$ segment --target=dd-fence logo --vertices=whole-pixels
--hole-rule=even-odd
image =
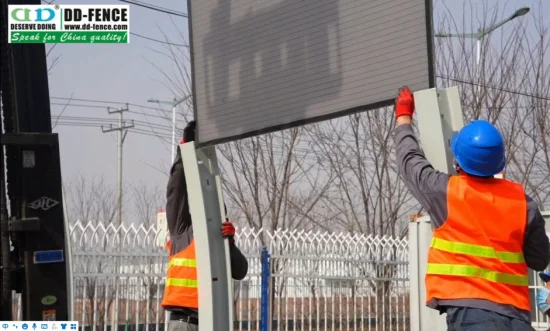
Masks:
[[[9,43],[129,43],[129,5],[59,5],[9,5]]]

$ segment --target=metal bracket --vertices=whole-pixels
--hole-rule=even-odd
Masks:
[[[450,146],[450,142],[453,134],[461,129],[463,125],[462,113],[457,86],[445,89],[431,89],[419,91],[414,94],[420,141],[425,156],[436,170],[451,174],[455,173],[453,162],[453,156]],[[409,223],[410,298],[410,311],[411,331],[436,330],[444,330],[446,326],[445,317],[435,310],[426,307],[426,289],[424,280],[426,275],[427,257],[432,235],[432,228],[429,216],[423,216]]]
[[[38,217],[33,217],[29,218],[26,218],[18,220],[9,220],[8,223],[8,231],[11,232],[21,232],[36,231],[40,230],[40,221]]]
[[[229,247],[228,241],[223,239],[220,234],[220,228],[223,221],[224,207],[221,182],[216,155],[215,147],[208,147],[197,150],[194,142],[188,142],[180,146],[187,187],[190,210],[192,218],[192,224],[197,263],[197,272],[199,287],[199,322],[201,331],[233,331],[233,295]]]
[[[4,145],[58,145],[58,133],[26,133],[7,133],[1,135],[1,144]]]
[[[450,146],[450,141],[453,135],[464,126],[458,88],[456,87],[451,87],[446,89],[431,89],[419,91],[414,93],[416,113],[420,138],[420,142],[426,157],[435,169],[444,172],[454,174],[453,159],[453,155]]]

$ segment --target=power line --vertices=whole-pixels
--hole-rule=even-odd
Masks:
[[[76,107],[95,108],[100,109],[104,109],[108,108],[108,106],[90,105],[75,104],[67,103],[58,103],[52,102],[49,104],[53,105],[66,106]]]
[[[102,123],[72,122],[59,121],[58,123],[57,121],[57,126],[80,127],[96,128],[101,127]],[[159,138],[165,139],[167,141],[171,140],[170,139],[170,138],[167,134],[163,134],[159,133],[155,134],[154,132],[136,128],[131,128],[133,129],[128,129],[128,133],[129,132],[141,135]]]
[[[64,116],[62,115],[57,123],[57,126],[89,127],[94,127],[96,128],[101,127],[107,124],[113,124],[113,122],[118,120],[105,118],[83,117]],[[171,128],[147,124],[141,124],[141,127],[135,126],[126,130],[129,132],[160,139],[168,143],[172,139],[168,133],[163,133],[162,130],[171,130]],[[296,146],[292,148],[296,157],[314,161],[316,161],[320,158],[311,155],[311,149],[301,148]],[[260,149],[267,148],[280,153],[286,154],[287,149],[282,146],[270,145],[264,142],[258,142]],[[142,121],[136,121],[139,123],[147,123]],[[318,150],[312,154],[318,154]],[[161,130],[160,132],[153,129]],[[136,120],[132,120],[135,124]]]
[[[66,97],[50,97],[50,99],[63,100],[82,102],[94,103],[113,104],[125,105],[127,104],[131,106],[143,108],[148,109],[155,110],[168,113],[172,113],[170,111],[162,109],[144,105],[137,104],[118,101],[110,101],[106,100],[90,99],[70,98]],[[108,106],[106,106],[90,106],[93,108],[104,108]]]
[[[474,82],[462,80],[463,79],[454,78],[446,76],[437,75],[438,78],[446,79],[452,81],[470,85],[488,88],[505,92],[520,95],[543,100],[549,101],[550,99],[550,98],[544,97],[538,95],[532,94],[526,92],[518,91],[511,90],[503,88],[485,84],[474,83]]]
[[[156,118],[167,121],[169,120],[167,116],[162,116],[140,112],[134,110],[130,110],[127,112],[137,115],[147,117]],[[108,109],[106,108],[110,108],[106,106],[100,106],[80,105],[67,104],[57,103],[53,103],[52,101],[51,105],[56,105],[68,107],[91,108]],[[179,131],[183,129],[180,127],[176,127]],[[62,114],[58,114],[57,116],[58,116]]]
[[[189,45],[173,43],[172,42],[164,41],[149,37],[138,34],[134,32],[130,32],[130,34],[138,37],[141,38],[159,43],[165,44],[173,46],[176,46],[189,48]]]
[[[182,12],[178,12],[167,8],[135,0],[129,1],[131,0],[118,0],[125,3],[126,3],[135,5],[144,8],[156,11],[185,18],[188,18],[188,15]]]
[[[54,97],[50,96],[50,99],[68,100],[75,101],[87,102],[98,103],[120,104],[126,104],[126,102],[112,101],[103,100],[95,99],[83,99],[79,98],[59,97]]]
[[[67,107],[91,108],[98,109],[106,109],[110,107],[108,106],[86,105],[78,104],[73,104],[69,103],[65,104],[61,103],[51,103],[51,105],[55,105]],[[168,120],[168,116],[161,116],[152,114],[148,114],[148,113],[130,110],[127,112],[141,116],[147,117],[156,118],[164,120]],[[167,112],[167,111],[157,109],[158,111]],[[180,129],[181,131],[181,128],[177,128]]]
[[[67,116],[59,114],[52,114],[52,117],[63,121],[67,123],[73,121],[76,123],[84,123],[89,122],[105,124],[114,124],[119,121],[115,119],[96,117],[91,117],[71,116]],[[144,126],[164,130],[170,130],[173,129],[169,126],[160,124],[137,120],[132,120],[133,123]]]

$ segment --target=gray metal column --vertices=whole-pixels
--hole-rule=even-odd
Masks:
[[[452,153],[450,149],[450,141],[453,134],[463,126],[462,112],[457,87],[452,87],[447,89],[433,89],[425,90],[414,93],[416,109],[416,115],[420,141],[426,157],[431,163],[435,169],[448,173],[454,173]],[[410,309],[411,331],[423,331],[428,330],[433,331],[446,330],[445,315],[440,315],[438,311],[426,307],[426,294],[425,279],[427,263],[427,255],[431,240],[432,232],[429,216],[425,216],[409,223],[409,253],[410,275]]]
[[[192,226],[195,240],[195,244],[199,290],[199,323],[200,331],[233,331],[233,299],[231,269],[229,255],[229,245],[227,240],[222,239],[220,231],[224,213],[222,191],[217,162],[215,147],[209,147],[196,151],[194,141],[180,145],[187,186],[189,206],[193,222]]]

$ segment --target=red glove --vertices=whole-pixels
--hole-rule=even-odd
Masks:
[[[407,86],[403,86],[399,91],[399,93],[396,99],[396,103],[395,108],[396,118],[403,116],[412,116],[414,112],[414,98],[412,93]]]
[[[234,227],[232,223],[228,221],[227,221],[223,223],[222,224],[221,231],[223,239],[224,238],[228,238],[230,242],[230,243],[234,243],[235,228]]]

